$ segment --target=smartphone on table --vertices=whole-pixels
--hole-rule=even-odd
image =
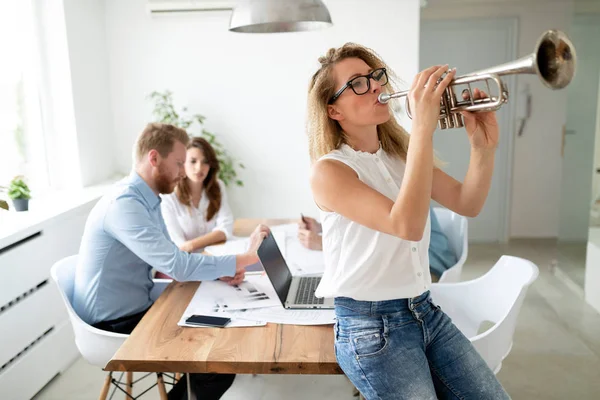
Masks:
[[[202,326],[211,327],[224,327],[228,325],[231,321],[231,319],[226,317],[219,317],[203,315],[196,315],[196,314],[187,318],[185,322],[190,325]]]

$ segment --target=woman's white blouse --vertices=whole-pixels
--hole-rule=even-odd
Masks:
[[[234,219],[228,201],[225,185],[219,180],[222,196],[220,208],[210,221],[206,221],[206,217],[209,201],[203,190],[198,207],[189,207],[181,203],[174,192],[167,195],[162,195],[161,209],[166,226],[172,241],[178,246],[185,242],[214,231],[222,231],[228,240],[232,237]],[[194,252],[200,252],[204,249],[198,249]]]
[[[430,238],[430,218],[428,218],[422,239],[418,242],[406,240],[368,228],[334,212],[321,211],[323,250],[325,265],[324,275],[316,292],[316,297],[347,297],[364,301],[380,301],[415,297],[426,291],[431,284],[428,250]],[[362,182],[396,202],[402,182],[406,164],[399,158],[388,154],[380,148],[376,153],[356,151],[346,144],[322,157],[342,162],[354,170]],[[369,203],[362,206],[368,209]]]

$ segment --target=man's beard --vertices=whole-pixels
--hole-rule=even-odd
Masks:
[[[178,180],[172,181],[169,177],[165,170],[164,165],[159,165],[157,173],[155,175],[155,183],[157,191],[161,194],[169,194],[173,192],[178,181]]]

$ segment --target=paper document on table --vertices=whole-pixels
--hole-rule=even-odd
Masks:
[[[294,223],[292,224],[286,224],[271,226],[270,228],[271,232],[282,232],[286,234],[287,235],[297,236],[298,230],[298,224]]]
[[[215,312],[209,315],[222,316],[226,316],[235,319],[240,319],[260,321],[282,324],[303,325],[327,325],[335,323],[335,315],[334,310],[329,309],[313,310],[294,310],[286,309],[281,306],[274,307],[231,311],[223,310],[219,312]]]
[[[258,275],[248,275],[242,283],[236,286],[232,286],[222,281],[205,281],[201,283],[185,311],[189,314],[203,314],[198,311],[204,311],[208,310],[214,312],[221,310],[235,310],[252,308],[269,307],[281,304],[271,283],[266,275],[262,274]]]
[[[291,270],[293,275],[302,275],[324,273],[324,260],[322,251],[314,250],[309,249],[303,246],[298,238],[298,224],[288,224],[271,227],[271,230],[285,260]]]
[[[249,246],[249,238],[235,238],[229,240],[222,244],[207,246],[205,249],[205,251],[212,255],[218,256],[225,255],[237,255],[246,252]]]
[[[301,275],[323,273],[325,268],[324,261],[323,252],[306,248],[302,245],[297,237],[289,237],[288,235],[286,242],[286,247],[287,253],[285,258],[287,263],[291,270],[293,275]]]
[[[283,257],[286,258],[287,236],[285,232],[277,231],[272,231],[273,237]]]

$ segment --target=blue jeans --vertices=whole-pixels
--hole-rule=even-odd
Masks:
[[[470,342],[455,326],[447,315],[433,303],[428,291],[416,298],[373,302],[341,297],[335,298],[335,309],[337,320],[335,327],[335,350],[338,363],[355,387],[369,400],[408,399],[473,399],[480,400],[510,399],[494,374]]]

